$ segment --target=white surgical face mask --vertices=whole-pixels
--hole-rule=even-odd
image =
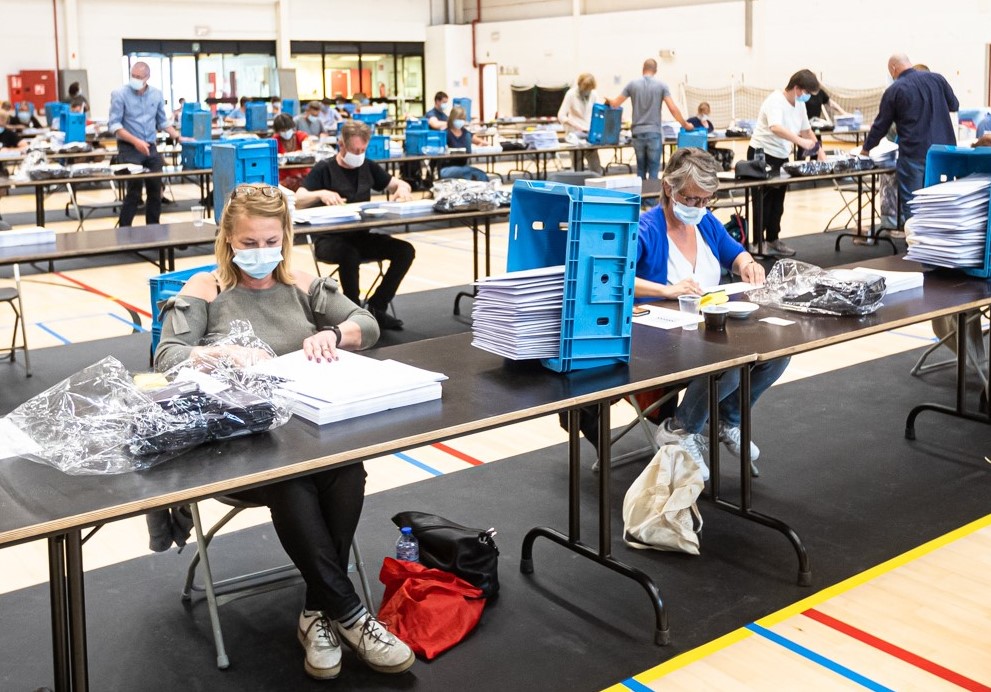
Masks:
[[[441,109],[444,113],[449,113],[452,107],[450,103],[451,102],[446,102],[442,104]]]
[[[464,128],[465,124],[465,120],[463,119],[455,119],[452,124],[455,129],[460,129]]]
[[[18,112],[17,117],[20,122],[25,124],[29,122],[31,118],[30,112],[22,111],[23,112]]]
[[[319,116],[317,115],[308,115],[307,117],[309,122],[314,124],[319,122]]]
[[[343,158],[344,163],[351,168],[358,168],[365,162],[365,153],[357,154],[345,151]]]
[[[674,215],[682,222],[688,225],[697,225],[705,215],[707,210],[703,207],[693,207],[678,202],[672,199],[672,207]]]
[[[240,249],[234,249],[234,256],[233,261],[243,272],[256,279],[261,279],[271,274],[283,260],[281,246],[275,247]]]
[[[139,91],[144,88],[145,84],[144,80],[136,78],[131,76],[128,83],[131,88],[136,91]]]
[[[805,103],[809,101],[812,95],[808,93],[803,93],[805,94],[800,94],[796,96],[796,101],[801,103]]]
[[[292,139],[295,133],[295,129],[288,129],[290,130],[283,131],[279,133],[281,138],[288,140]]]

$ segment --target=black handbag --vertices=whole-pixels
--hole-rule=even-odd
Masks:
[[[454,574],[480,589],[486,598],[495,597],[499,589],[497,563],[499,552],[493,540],[495,529],[482,530],[465,527],[439,516],[415,511],[405,511],[392,516],[393,523],[398,527],[410,526],[419,543],[420,563],[428,567],[440,569]]]
[[[770,178],[770,168],[766,164],[762,165],[753,160],[738,161],[735,166],[735,179],[753,179],[764,180]]]

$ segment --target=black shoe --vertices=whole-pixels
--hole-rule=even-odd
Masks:
[[[403,330],[403,321],[391,315],[387,310],[383,310],[372,307],[369,307],[369,310],[375,318],[381,329],[394,330]]]

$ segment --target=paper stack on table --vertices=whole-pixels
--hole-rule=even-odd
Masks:
[[[433,210],[433,207],[436,201],[432,199],[421,199],[402,202],[386,202],[377,205],[377,208],[384,210],[391,214],[397,214],[402,215],[427,213]]]
[[[292,413],[320,425],[441,398],[441,381],[448,378],[443,374],[424,370],[392,360],[379,361],[369,357],[346,351],[338,351],[339,361],[316,363],[308,360],[301,350],[255,365],[253,370],[285,379],[281,390],[289,399]]]
[[[863,275],[870,274],[884,277],[886,286],[885,295],[924,286],[924,276],[923,272],[886,271],[863,267],[857,267],[850,271]]]
[[[552,358],[560,355],[561,326],[564,286],[564,265],[516,272],[487,278],[476,282],[478,292],[474,301],[472,314],[473,346],[514,360]]]
[[[985,249],[988,238],[989,191],[991,187],[991,174],[976,174],[917,190],[909,203],[914,215],[905,224],[908,249],[905,259],[948,267],[978,267],[983,265]]]
[[[292,216],[293,222],[303,224],[326,224],[360,220],[360,211],[366,203],[354,203],[350,204],[322,206],[294,210]]]

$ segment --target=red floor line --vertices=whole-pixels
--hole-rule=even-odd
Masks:
[[[476,466],[484,465],[484,462],[452,448],[442,443],[434,443],[432,446],[437,449],[453,456],[469,464]]]
[[[54,275],[79,286],[88,291],[117,303],[126,309],[131,310],[141,315],[151,318],[152,316],[149,312],[125,302],[120,299],[110,295],[80,281],[58,272],[55,272]]]
[[[990,687],[946,668],[940,665],[832,617],[815,609],[810,609],[803,612],[805,616],[892,656],[908,663],[960,687],[975,692],[991,692]]]

